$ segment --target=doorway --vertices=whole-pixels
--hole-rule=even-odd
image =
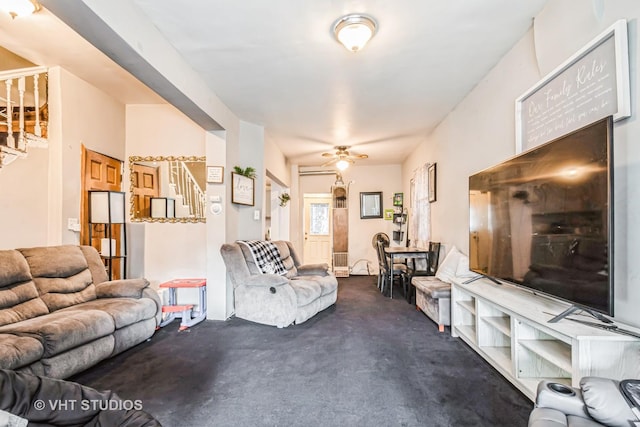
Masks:
[[[331,213],[332,199],[330,194],[304,194],[304,243],[303,254],[304,264],[308,264],[325,263],[331,267],[332,265],[332,226]]]
[[[290,194],[290,189],[281,183],[267,171],[265,198],[265,238],[268,240],[290,240],[290,211],[291,203],[288,202],[283,205],[280,199],[281,194]]]
[[[91,234],[89,231],[89,191],[93,190],[112,191],[122,191],[122,175],[123,161],[114,158],[88,149],[83,145],[81,148],[82,152],[81,173],[81,203],[80,218],[81,224],[80,239],[81,245],[89,245],[100,250],[101,239],[106,238],[106,228],[104,224],[92,224]],[[121,259],[113,259],[111,269],[113,273],[111,279],[122,279],[125,261]],[[115,253],[121,253],[122,240],[120,226],[124,228],[125,224],[113,225],[114,229],[112,236],[116,243]]]
[[[151,199],[160,196],[159,185],[159,168],[135,163],[132,167],[131,172],[131,181],[133,209],[132,216],[138,218],[148,218],[152,217],[151,206]]]

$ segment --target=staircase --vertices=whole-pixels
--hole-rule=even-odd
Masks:
[[[206,200],[205,193],[185,161],[173,160],[169,163],[170,174],[169,172],[170,185],[172,194],[176,201],[175,214],[177,218],[205,218]]]
[[[44,90],[43,104],[41,106],[40,87],[40,81],[41,77],[46,83],[47,76],[47,67],[31,67],[0,72],[0,168],[9,164],[18,158],[27,157],[27,147],[47,147],[46,131],[48,115],[46,96],[46,84]]]

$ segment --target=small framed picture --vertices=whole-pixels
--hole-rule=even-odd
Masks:
[[[393,220],[394,210],[395,209],[385,209],[384,212],[384,220]]]
[[[207,166],[207,183],[223,183],[224,175],[224,167],[222,166]]]
[[[393,206],[398,206],[402,207],[403,205],[403,193],[395,193],[393,199]]]
[[[383,218],[382,197],[382,192],[360,192],[360,219]]]
[[[428,198],[429,202],[434,202],[437,200],[436,195],[437,182],[436,163],[432,163],[428,168]]]

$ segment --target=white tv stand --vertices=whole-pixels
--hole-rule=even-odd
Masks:
[[[557,323],[546,322],[568,308],[568,304],[535,294],[510,284],[498,285],[487,279],[483,278],[468,284],[463,283],[464,279],[454,279],[451,290],[452,305],[451,334],[463,340],[528,397],[534,401],[538,382],[546,379],[577,387],[581,378],[585,376],[598,376],[616,379],[640,378],[640,340],[631,337],[584,325],[564,319]],[[636,332],[640,330],[618,325]],[[589,321],[596,321],[591,317],[583,317]]]

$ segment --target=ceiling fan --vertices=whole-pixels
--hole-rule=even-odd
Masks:
[[[351,153],[347,150],[351,147],[347,146],[335,146],[336,152],[334,153],[322,153],[322,157],[329,157],[332,158],[321,166],[328,166],[335,163],[336,167],[340,170],[344,170],[351,164],[355,163],[355,159],[364,159],[368,158],[368,154],[361,154]]]

